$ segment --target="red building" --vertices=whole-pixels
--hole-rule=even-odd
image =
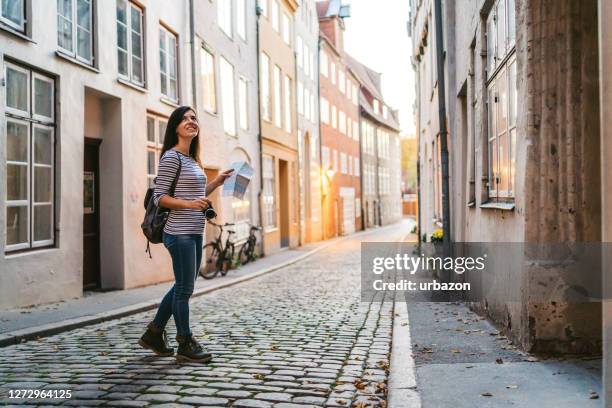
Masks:
[[[359,123],[359,91],[360,85],[357,78],[347,65],[343,45],[344,18],[348,16],[348,6],[343,6],[339,0],[317,2],[320,31],[319,73],[320,79],[320,116],[321,138],[322,192],[323,229],[325,239],[335,236],[349,234],[362,228],[361,215],[361,203]]]

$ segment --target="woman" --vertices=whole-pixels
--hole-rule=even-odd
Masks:
[[[153,197],[157,205],[171,210],[163,234],[163,243],[170,253],[176,282],[163,299],[155,317],[139,341],[140,345],[162,356],[171,356],[175,351],[167,345],[165,327],[170,317],[174,316],[177,333],[176,339],[178,343],[176,361],[208,362],[212,360],[211,354],[205,351],[194,338],[189,326],[189,300],[193,292],[196,277],[201,264],[203,237],[205,222],[204,211],[212,205],[207,197],[231,175],[232,169],[224,171],[212,181],[208,183],[199,158],[199,126],[195,111],[189,107],[183,106],[176,109],[169,118],[166,130]],[[179,160],[181,164],[180,174],[175,188],[174,196],[170,196],[171,185],[179,169]]]

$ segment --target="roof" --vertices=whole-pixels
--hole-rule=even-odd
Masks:
[[[347,53],[344,53],[344,59],[351,70],[352,70],[359,80],[364,88],[374,97],[384,103],[384,100],[381,89],[381,78],[382,74],[375,71],[358,61]],[[376,114],[373,107],[364,95],[360,91],[359,103],[363,110],[370,116],[379,122],[395,130],[399,131],[399,123],[393,111],[390,108],[386,120],[382,114]]]

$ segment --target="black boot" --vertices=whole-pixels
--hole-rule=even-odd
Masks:
[[[176,356],[176,360],[179,362],[190,362],[207,363],[212,360],[212,355],[204,350],[200,344],[191,336],[185,336],[177,335],[176,338],[179,344]]]
[[[168,346],[166,333],[163,329],[159,327],[152,321],[148,326],[146,331],[137,343],[144,348],[152,350],[156,354],[160,356],[172,356],[174,353],[174,349]]]

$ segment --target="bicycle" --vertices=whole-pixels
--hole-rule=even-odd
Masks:
[[[219,234],[216,239],[206,244],[203,248],[203,252],[206,259],[206,263],[204,267],[200,269],[199,274],[206,279],[212,279],[220,273],[224,277],[232,266],[234,256],[235,248],[234,244],[231,240],[231,235],[236,232],[227,228],[227,237],[225,243],[223,243],[222,236],[225,227],[235,226],[233,223],[226,223],[222,225],[217,224],[211,220],[208,220],[207,223],[211,224],[219,229]],[[206,257],[206,250],[210,249],[211,253],[210,256]]]
[[[255,252],[257,243],[257,239],[255,233],[257,231],[261,231],[262,228],[249,223],[250,226],[249,235],[245,243],[241,247],[237,257],[237,262],[241,265],[243,265],[256,259],[257,259],[257,255]]]

